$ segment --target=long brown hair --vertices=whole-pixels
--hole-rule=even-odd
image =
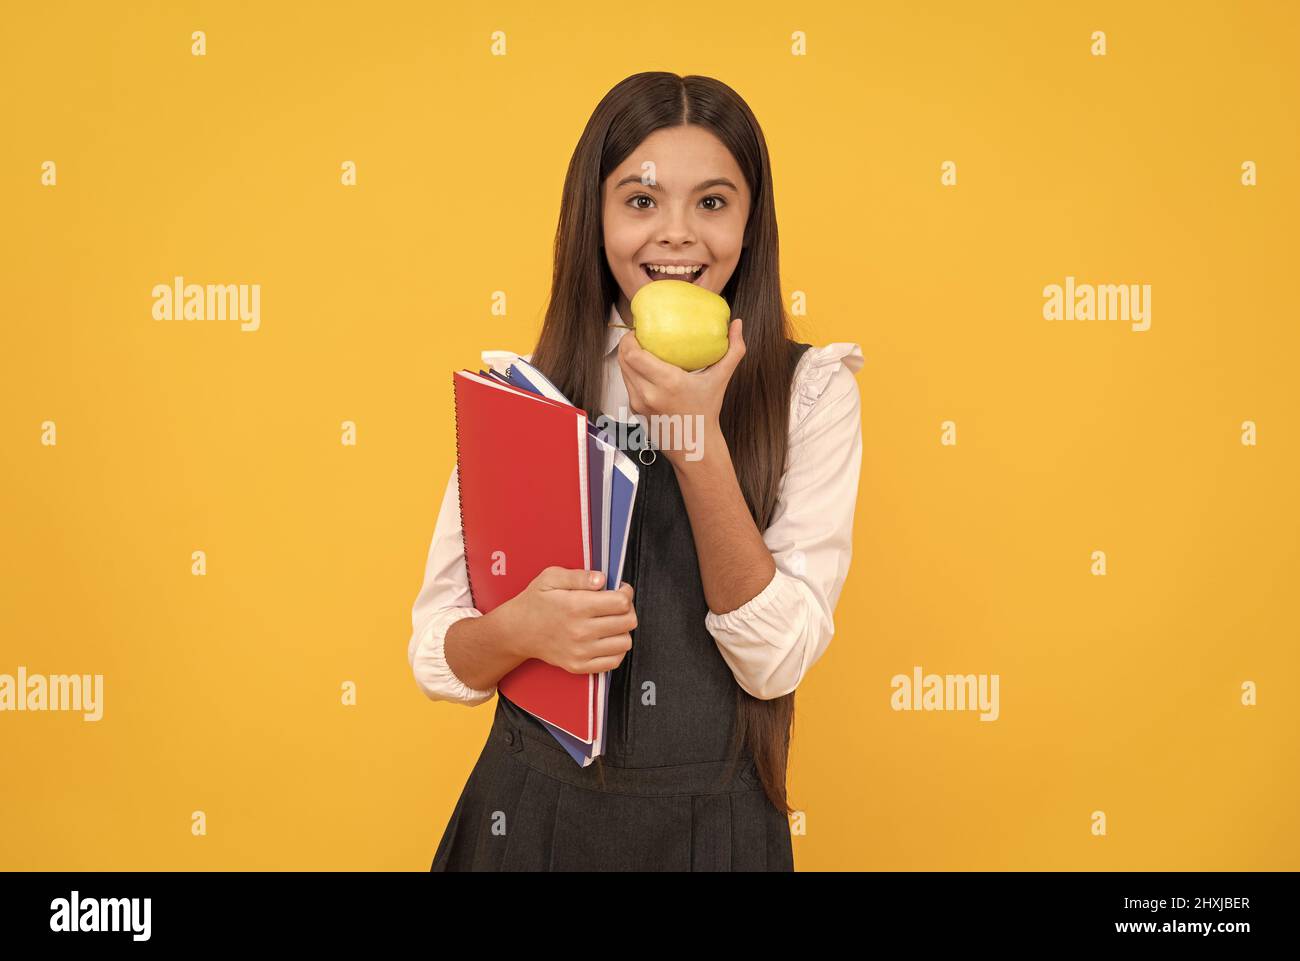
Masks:
[[[647,71],[628,77],[609,91],[596,108],[580,138],[566,174],[556,236],[551,297],[532,361],[575,405],[591,413],[601,410],[607,320],[620,292],[602,251],[602,183],[656,129],[692,124],[707,128],[730,150],[750,187],[751,203],[741,257],[722,294],[735,316],[744,318],[745,355],[730,379],[720,413],[720,422],[746,502],[760,532],[769,527],[786,458],[791,376],[789,323],[780,291],[778,239],[769,157],[760,126],[741,96],[717,79]],[[755,698],[737,686],[736,743],[747,743],[767,797],[782,813],[791,813],[785,785],[794,713],[794,692],[769,700]]]

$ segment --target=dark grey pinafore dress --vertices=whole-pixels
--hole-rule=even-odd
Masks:
[[[705,625],[707,607],[689,518],[672,465],[646,448],[643,432],[634,432],[621,448],[639,461],[640,477],[622,579],[632,585],[638,622],[629,651],[611,676],[606,754],[586,768],[579,767],[537,720],[499,693],[492,729],[453,811],[433,860],[432,871],[613,871],[793,871],[793,856],[788,818],[768,801],[746,746],[731,755],[738,686]],[[810,344],[790,343],[791,369]]]

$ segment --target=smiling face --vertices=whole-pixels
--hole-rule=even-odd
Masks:
[[[602,184],[603,231],[606,260],[621,292],[616,306],[624,323],[631,324],[630,300],[639,289],[657,278],[689,281],[721,295],[740,258],[750,203],[750,190],[733,156],[716,136],[701,126],[688,125],[658,130],[644,140]]]

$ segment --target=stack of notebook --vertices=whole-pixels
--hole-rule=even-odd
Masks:
[[[461,370],[453,373],[460,508],[468,579],[474,606],[485,614],[522,592],[542,570],[549,566],[605,572],[605,589],[619,588],[639,472],[634,462],[532,365],[518,358],[506,372]],[[539,659],[527,660],[500,680],[497,691],[538,719],[579,765],[586,766],[603,752],[608,706],[609,672],[577,676]]]

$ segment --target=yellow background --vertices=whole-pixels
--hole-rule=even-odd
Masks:
[[[411,611],[453,454],[450,370],[477,366],[480,349],[531,350],[544,311],[563,173],[591,109],[620,78],[648,68],[713,75],[735,87],[758,115],[773,157],[786,290],[808,293],[799,340],[861,343],[864,459],[852,565],[829,650],[799,690],[791,791],[809,832],[793,840],[798,869],[1300,869],[1300,714],[1297,710],[1296,328],[1297,16],[1293,3],[829,4],[617,4],[48,3],[14,6],[0,41],[4,308],[0,433],[5,513],[0,673],[104,673],[106,716],[1,713],[0,867],[15,869],[426,869],[494,711],[427,701],[405,661]],[[190,282],[262,284],[262,329],[151,319],[151,288],[180,274]],[[1082,282],[1152,284],[1152,327],[1044,321],[1042,288],[1070,275]],[[890,676],[927,671],[1001,675],[1001,718],[889,710]],[[489,315],[491,291],[508,292],[508,317]],[[1109,576],[1090,575],[1091,551],[1107,551]],[[489,56],[491,31],[506,31],[508,56]],[[1239,443],[1243,420],[1259,424],[1258,447]],[[42,421],[57,422],[58,447],[39,444]],[[42,161],[57,162],[58,186],[39,185]],[[958,186],[940,186],[942,161],[958,163]],[[957,422],[958,446],[939,445],[942,421]],[[341,421],[357,421],[358,446],[340,444]],[[191,551],[207,551],[208,576],[190,574]],[[1259,705],[1239,704],[1242,681],[1258,683]],[[342,681],[358,683],[358,706],[340,705]],[[191,56],[191,31],[207,31],[207,56]],[[807,31],[808,56],[791,56],[792,31]],[[1090,55],[1091,31],[1107,32],[1108,55]],[[1258,163],[1258,187],[1240,185],[1244,160]],[[358,186],[339,185],[344,160],[357,162]],[[208,836],[191,836],[193,810],[207,812]],[[1092,811],[1106,811],[1108,836],[1090,834]]]

